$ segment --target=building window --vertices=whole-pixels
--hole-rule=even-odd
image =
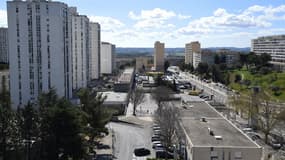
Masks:
[[[241,160],[242,158],[242,153],[240,152],[235,152],[235,160]]]

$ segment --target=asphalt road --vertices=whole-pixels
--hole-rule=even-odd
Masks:
[[[196,86],[197,88],[202,89],[208,94],[210,95],[214,95],[214,99],[219,102],[224,103],[226,103],[228,96],[228,94],[226,90],[219,88],[216,87],[211,84],[206,83],[191,77],[191,75],[187,73],[183,72],[180,74],[182,78],[189,81],[191,84]]]
[[[115,135],[114,142],[114,152],[115,158],[113,159],[122,160],[132,160],[133,158],[133,150],[136,148],[144,147],[150,149],[151,151],[151,124],[145,125],[144,127],[140,127],[135,125],[131,125],[122,123],[115,123],[111,122],[110,125],[111,129],[113,129]],[[153,158],[153,154],[152,152],[152,156]]]

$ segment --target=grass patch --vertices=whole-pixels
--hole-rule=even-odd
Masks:
[[[250,87],[254,86],[258,86],[267,93],[271,96],[272,100],[280,101],[285,102],[285,73],[280,73],[274,72],[267,74],[264,75],[257,73],[254,74],[249,71],[243,69],[241,70],[235,70],[230,72],[231,75],[230,82],[229,86],[233,89],[241,93],[246,94],[248,95],[251,91]],[[236,74],[237,74],[241,75],[242,79],[240,82],[235,82],[235,78],[234,78]],[[276,90],[272,89],[275,88]]]

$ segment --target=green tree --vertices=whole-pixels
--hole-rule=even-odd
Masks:
[[[51,89],[47,92],[46,93],[42,93],[38,98],[39,106],[43,107],[41,108],[46,108],[54,106],[58,101],[58,97],[56,93],[56,90],[53,88]]]
[[[93,143],[94,138],[100,134],[102,132],[107,132],[105,128],[105,126],[109,120],[108,117],[110,117],[110,113],[106,112],[107,111],[102,108],[102,104],[103,104],[105,99],[107,98],[102,95],[103,94],[98,94],[94,91],[84,88],[86,89],[81,89],[78,94],[79,97],[81,102],[83,112],[85,113],[85,119],[87,123],[85,127],[86,129],[87,127],[87,133],[91,138],[91,142],[89,143]]]
[[[249,69],[248,56],[248,54],[240,54],[240,61],[241,65],[245,65],[247,70]]]
[[[164,64],[164,71],[166,72],[168,68],[170,65],[169,61],[165,61]]]
[[[15,137],[16,140],[15,132],[16,134],[15,125],[15,112],[11,109],[10,102],[10,98],[9,93],[6,88],[6,79],[4,75],[2,78],[2,89],[0,95],[0,158],[1,156],[3,160],[8,160],[8,153],[7,155],[8,146],[13,146],[12,142],[14,137]]]
[[[217,65],[212,65],[210,71],[211,69],[211,76],[213,81],[216,82],[221,82],[223,79],[223,75],[220,69]]]
[[[37,110],[35,109],[36,107],[35,105],[29,102],[28,103],[24,108],[20,108],[18,111],[19,116],[20,116],[18,120],[19,127],[22,139],[25,144],[26,150],[25,148],[26,153],[25,153],[28,160],[32,159],[31,151],[31,147],[32,149],[34,143],[38,140],[39,134],[39,119]]]
[[[77,114],[80,114],[78,109],[72,106],[70,102],[64,99],[59,99],[55,105],[41,110],[42,114],[41,121],[41,142],[44,147],[42,148],[41,153],[42,153],[40,159],[47,160],[53,159],[56,160],[62,159],[66,160],[69,158],[76,160],[78,160],[83,157],[84,153],[84,147],[82,138],[80,135],[81,131],[81,127],[80,120]]]
[[[241,82],[240,81],[242,80],[242,76],[239,74],[235,74],[235,81],[234,79],[235,83]]]
[[[264,53],[260,55],[260,58],[261,64],[259,65],[264,66],[268,66],[268,65],[271,60],[272,59],[270,55],[266,53]]]
[[[215,54],[214,59],[214,63],[216,64],[220,64],[221,63],[220,56],[217,54]]]
[[[206,78],[209,74],[209,69],[210,71],[209,66],[207,63],[199,63],[197,68],[196,69],[197,72],[201,77]]]

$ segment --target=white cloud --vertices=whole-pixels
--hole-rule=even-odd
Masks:
[[[160,29],[173,28],[176,26],[173,24],[168,22],[170,19],[176,17],[177,15],[175,12],[162,9],[158,8],[155,8],[151,10],[143,10],[138,14],[137,14],[132,11],[129,12],[128,17],[137,22],[133,26],[137,29]],[[182,18],[186,18],[185,16]],[[181,14],[180,17],[182,16]]]
[[[178,14],[177,18],[178,16],[178,19],[184,20],[189,19],[193,16],[187,15]]]
[[[7,27],[7,14],[6,10],[0,10],[0,27]]]
[[[111,17],[97,16],[89,16],[90,21],[95,22],[99,22],[103,31],[114,32],[116,30],[121,28],[125,26],[126,25],[119,20]]]
[[[213,32],[217,32],[233,30],[237,29],[256,28],[256,29],[261,28],[267,28],[272,26],[272,21],[285,19],[285,5],[277,6],[278,7],[264,6],[254,5],[244,10],[239,13],[230,13],[225,9],[219,8],[213,12],[213,15],[206,17],[202,17],[198,19],[189,22],[188,25],[177,30],[180,34],[197,34]]]
[[[156,8],[152,10],[142,10],[140,14],[137,15],[132,11],[129,12],[129,17],[134,20],[144,20],[151,19],[166,20],[176,16],[176,14],[172,11],[168,11],[163,9],[157,8]]]

